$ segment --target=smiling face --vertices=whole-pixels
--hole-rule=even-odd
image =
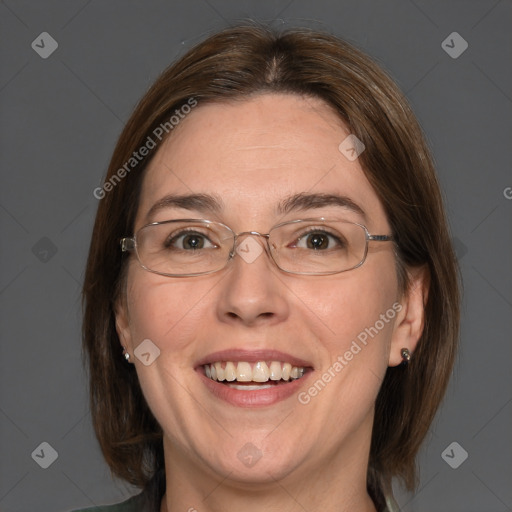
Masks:
[[[220,272],[192,277],[168,277],[144,271],[133,254],[127,273],[126,295],[119,303],[116,314],[119,337],[132,356],[145,397],[164,432],[166,463],[181,474],[194,474],[195,481],[227,475],[233,485],[265,485],[281,478],[305,482],[315,474],[348,469],[365,482],[375,399],[388,365],[399,364],[399,346],[404,346],[405,334],[400,333],[407,307],[398,313],[395,303],[400,300],[392,242],[370,242],[366,262],[352,271],[325,276],[298,275],[281,272],[264,251],[254,259],[243,256],[242,251],[256,253],[267,244],[263,238],[243,236],[239,242],[241,249]],[[238,103],[199,105],[179,126],[150,162],[143,184],[134,232],[148,223],[179,219],[205,219],[226,224],[236,233],[252,231],[267,233],[278,223],[307,218],[335,218],[365,225],[371,234],[391,234],[385,213],[357,159],[351,162],[337,147],[350,134],[335,114],[320,100],[289,95],[265,94]],[[132,353],[146,338],[159,348],[161,354],[147,367]]]

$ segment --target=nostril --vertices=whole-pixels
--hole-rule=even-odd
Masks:
[[[265,312],[257,315],[257,317],[256,321],[260,319],[270,319],[274,317],[276,315],[272,312]],[[228,311],[225,315],[231,319],[237,320],[242,319],[242,316],[232,311]],[[254,323],[254,321],[252,321],[248,323]]]

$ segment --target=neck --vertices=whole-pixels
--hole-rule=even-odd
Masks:
[[[193,460],[188,453],[177,450],[167,438],[163,439],[166,464],[166,492],[161,503],[161,512],[187,511],[192,512],[232,512],[242,510],[246,512],[259,512],[263,509],[269,512],[280,512],[284,510],[291,512],[301,512],[305,510],[329,512],[347,512],[355,510],[359,512],[376,512],[376,508],[366,489],[367,464],[370,437],[364,428],[343,442],[334,455],[312,464],[306,464],[281,476],[270,475],[256,483],[250,483],[238,481],[235,474],[219,475],[206,464]]]

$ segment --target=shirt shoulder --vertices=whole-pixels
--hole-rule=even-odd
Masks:
[[[144,505],[145,501],[142,494],[139,494],[123,502],[116,504],[91,507],[83,509],[78,509],[71,512],[140,512],[144,510]]]

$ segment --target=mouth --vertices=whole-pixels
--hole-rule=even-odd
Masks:
[[[254,363],[246,361],[219,361],[203,366],[206,377],[214,381],[219,382],[233,389],[248,391],[267,389],[277,385],[302,378],[305,373],[305,368],[301,366],[292,366],[292,363],[277,361],[258,361]]]
[[[298,392],[304,381],[313,370],[312,365],[306,361],[278,351],[264,351],[230,350],[212,354],[199,362],[196,368],[207,388],[218,398],[237,406],[250,407],[270,405],[287,398]]]

